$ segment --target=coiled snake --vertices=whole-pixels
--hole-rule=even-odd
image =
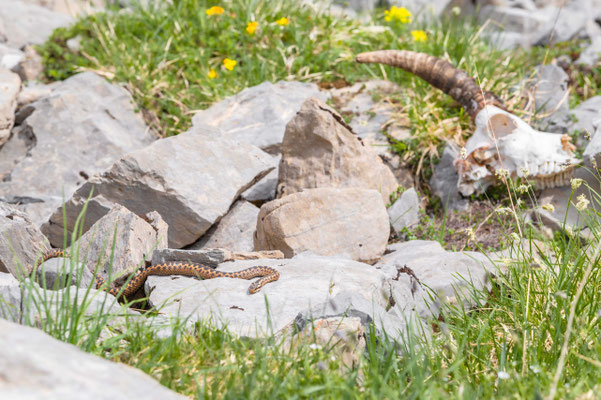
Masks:
[[[223,277],[244,279],[248,280],[257,277],[262,277],[251,284],[248,290],[250,294],[256,293],[267,283],[275,281],[279,279],[279,272],[275,269],[265,266],[256,266],[235,272],[226,272],[218,271],[208,266],[197,263],[175,261],[157,264],[146,267],[140,268],[124,287],[120,289],[112,288],[106,288],[104,279],[97,274],[95,278],[96,289],[103,289],[115,296],[131,296],[143,285],[147,277],[151,275],[175,275],[192,276],[204,279],[209,279]],[[49,259],[59,257],[64,257],[68,258],[69,254],[64,249],[52,249],[43,253],[41,258],[36,264],[36,268]]]

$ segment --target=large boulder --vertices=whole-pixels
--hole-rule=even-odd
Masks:
[[[0,339],[3,344],[0,348],[0,373],[4,382],[0,387],[0,398],[17,400],[24,399],[49,399],[72,400],[86,398],[102,400],[127,400],[139,397],[146,399],[159,399],[163,400],[187,398],[164,387],[144,373],[126,365],[112,362],[84,352],[73,345],[60,342],[40,330],[15,324],[0,319]]]
[[[127,152],[139,149],[151,143],[154,138],[133,106],[131,96],[124,88],[111,84],[94,73],[86,72],[74,76],[54,86],[51,94],[30,104],[19,111],[18,118],[20,125],[18,134],[14,134],[0,152],[0,164],[6,168],[0,172],[3,177],[0,187],[0,198],[7,202],[20,204],[38,226],[43,223],[58,206],[74,192],[76,188],[96,173],[103,171]],[[16,156],[9,148],[20,152]],[[60,231],[60,244],[64,234]]]
[[[313,84],[290,81],[281,81],[276,83],[264,82],[256,86],[248,88],[206,109],[195,114],[192,121],[194,126],[200,128],[208,127],[216,129],[241,142],[252,144],[272,154],[278,154],[284,135],[285,127],[288,122],[300,108],[304,101],[311,97],[317,97],[325,101],[328,97],[327,93],[320,92],[317,86]]]
[[[0,146],[4,144],[8,139],[15,120],[15,111],[17,104],[17,98],[20,90],[21,82],[19,76],[7,70],[0,67]]]
[[[380,194],[375,190],[356,188],[318,188],[292,194],[265,204],[261,208],[258,216],[255,243],[255,248],[262,250],[281,250],[288,258],[307,250],[323,255],[344,255],[358,261],[375,262],[384,252],[390,231],[388,215]]]
[[[351,298],[363,305],[358,308],[381,328],[382,319],[373,315],[373,310],[377,310],[380,316],[390,304],[392,288],[387,282],[384,274],[371,266],[346,259],[318,256],[306,253],[292,259],[280,260],[263,259],[254,261],[238,261],[218,266],[219,271],[233,272],[255,265],[267,265],[280,271],[280,280],[266,284],[257,294],[248,294],[249,281],[229,278],[218,278],[200,281],[193,278],[179,276],[166,277],[150,276],[145,285],[151,306],[162,306],[161,313],[188,318],[190,322],[209,321],[218,327],[226,326],[232,332],[240,336],[261,337],[269,336],[291,326],[299,314],[312,315],[319,318],[328,316],[316,311],[325,308],[327,303],[341,294],[352,294]],[[402,318],[384,315],[388,331],[392,332],[396,329],[404,329],[405,325]],[[339,303],[333,316],[344,315],[346,310],[357,308],[350,303]],[[361,316],[358,312],[346,316]]]
[[[13,275],[18,277],[31,274],[37,258],[39,258],[42,252],[50,249],[47,239],[41,232],[32,222],[26,214],[5,203],[0,203],[0,272],[9,272]]]
[[[152,211],[157,211],[169,227],[169,247],[180,248],[195,242],[217,221],[226,214],[232,204],[239,195],[273,168],[270,156],[254,146],[236,141],[228,137],[205,134],[193,129],[176,136],[159,140],[147,147],[127,154],[101,175],[94,176],[78,189],[64,205],[67,219],[66,229],[71,233],[77,218],[88,198],[92,196],[87,208],[84,232],[116,204],[120,204],[140,216]],[[58,207],[43,229],[52,243],[62,242],[63,232],[63,209]]]
[[[279,171],[278,198],[305,189],[324,187],[355,187],[378,190],[387,203],[391,193],[397,189],[398,184],[391,170],[385,165],[372,148],[365,146],[337,112],[317,99],[313,98],[306,101],[295,117],[288,123],[282,146],[282,158]]]

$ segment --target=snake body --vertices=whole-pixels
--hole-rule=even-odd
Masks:
[[[141,268],[137,271],[124,287],[120,289],[106,287],[105,281],[100,275],[96,275],[95,279],[96,289],[103,289],[115,296],[130,296],[137,292],[144,283],[147,277],[151,275],[157,275],[161,276],[172,275],[192,276],[204,279],[209,279],[223,277],[243,279],[251,279],[257,277],[261,278],[249,285],[249,293],[253,294],[259,291],[267,283],[275,281],[279,279],[279,273],[276,269],[265,266],[256,266],[235,272],[228,272],[218,271],[206,265],[198,263],[175,261],[171,261]],[[69,253],[62,249],[52,249],[43,253],[41,258],[36,264],[36,268],[49,259],[59,257],[69,258]]]

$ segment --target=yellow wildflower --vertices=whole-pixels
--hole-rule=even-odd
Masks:
[[[289,24],[289,19],[285,17],[282,17],[276,21],[276,25],[277,24],[281,26],[284,26]]]
[[[390,9],[385,11],[385,20],[389,22],[393,20],[397,20],[404,24],[409,23],[412,21],[411,17],[412,15],[410,11],[403,7],[392,6]]]
[[[213,79],[217,77],[218,76],[217,72],[213,69],[211,69],[208,73],[208,77],[209,79]]]
[[[251,35],[253,35],[258,26],[258,22],[254,21],[250,21],[252,22],[248,22],[246,29],[247,33]]]
[[[225,10],[221,7],[217,6],[214,6],[206,10],[206,14],[209,16],[218,15],[222,14],[224,11]]]
[[[425,42],[427,39],[427,34],[422,30],[413,30],[415,31],[411,31],[414,41],[419,42]]]
[[[238,61],[227,58],[223,60],[223,64],[227,70],[232,71],[237,63],[237,62]]]

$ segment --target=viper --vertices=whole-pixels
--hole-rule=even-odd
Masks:
[[[276,269],[265,266],[255,266],[236,272],[228,272],[218,271],[206,265],[198,263],[174,261],[150,265],[149,267],[142,267],[136,271],[123,288],[119,289],[111,287],[107,288],[105,280],[99,275],[95,275],[95,281],[96,289],[103,289],[117,297],[127,297],[132,295],[137,292],[144,283],[147,277],[151,275],[157,275],[161,276],[172,275],[192,276],[203,279],[209,279],[223,277],[244,279],[248,280],[257,277],[261,277],[250,285],[248,290],[251,295],[259,291],[262,287],[268,283],[278,280],[280,275]],[[52,258],[62,257],[69,258],[69,253],[62,249],[53,249],[42,253],[42,257],[36,262],[36,268],[46,261]]]

